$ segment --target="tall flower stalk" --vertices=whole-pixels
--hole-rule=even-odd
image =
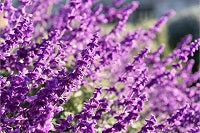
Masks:
[[[150,50],[153,41],[163,25],[171,17],[175,15],[175,11],[171,10],[162,15],[153,25],[146,29],[139,28],[122,36],[122,33],[130,15],[134,12],[140,3],[134,1],[126,5],[123,0],[119,1],[115,0],[109,5],[105,6],[95,0],[72,0],[60,5],[61,1],[57,0],[19,0],[17,5],[14,6],[10,0],[4,0],[0,5],[0,12],[7,21],[6,26],[0,29],[0,102],[1,107],[0,112],[0,129],[2,132],[15,133],[37,133],[60,132],[90,133],[101,132],[106,133],[127,132],[130,126],[132,126],[139,121],[142,125],[136,130],[140,133],[153,132],[199,132],[200,114],[199,110],[200,86],[198,82],[200,78],[200,72],[192,73],[192,67],[195,60],[189,60],[188,56],[193,56],[193,53],[199,49],[200,43],[200,39],[191,42],[193,36],[187,35],[177,44],[177,48],[172,51],[168,56],[162,58],[162,54],[165,48],[165,44],[161,44],[155,51]],[[84,100],[79,111],[75,112],[67,110],[71,107],[65,106],[72,99],[73,95],[80,95]],[[113,21],[117,21],[116,25],[108,33],[104,34],[102,24],[108,24]],[[81,90],[89,87],[93,90],[88,100]],[[54,11],[54,6],[59,6],[58,10]]]

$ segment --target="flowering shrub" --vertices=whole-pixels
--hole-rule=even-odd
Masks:
[[[112,4],[104,7],[95,0],[72,0],[61,6],[59,10],[54,13],[50,12],[54,5],[58,5],[59,0],[20,0],[18,7],[13,7],[10,0],[6,0],[0,4],[0,10],[6,20],[8,21],[5,27],[1,29],[0,36],[0,68],[1,72],[0,81],[1,107],[1,119],[0,128],[2,132],[15,133],[25,132],[36,133],[59,132],[89,133],[100,132],[106,133],[127,132],[130,125],[134,125],[138,121],[144,124],[137,130],[139,133],[154,132],[187,132],[196,133],[200,131],[200,107],[199,103],[200,95],[200,85],[198,81],[200,77],[199,71],[195,73],[191,73],[192,66],[195,62],[192,60],[188,60],[188,56],[193,54],[198,48],[200,44],[200,39],[191,42],[192,36],[190,35],[185,36],[172,53],[165,57],[160,56],[165,48],[163,44],[154,51],[150,50],[151,41],[155,38],[161,27],[174,14],[173,10],[168,11],[159,18],[154,25],[147,29],[140,28],[128,33],[124,37],[120,35],[127,21],[129,16],[138,6],[138,2],[134,2],[122,6],[122,1],[115,0]],[[65,105],[70,101],[73,94],[81,89],[87,89],[88,87],[92,89],[92,93],[87,100],[83,101],[80,111],[69,111]],[[111,23],[114,19],[119,21],[108,34],[103,34],[101,24]],[[84,97],[84,93],[76,93],[76,94]]]

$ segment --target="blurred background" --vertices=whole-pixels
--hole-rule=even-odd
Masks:
[[[164,56],[168,54],[175,48],[177,43],[186,35],[190,34],[193,36],[193,40],[194,40],[200,37],[200,1],[198,0],[175,0],[171,1],[161,0],[139,0],[139,6],[134,13],[131,14],[128,21],[126,28],[126,29],[131,30],[133,30],[138,27],[143,27],[147,28],[153,24],[156,20],[156,19],[167,11],[171,9],[175,10],[176,11],[176,15],[170,19],[167,23],[162,29],[160,33],[158,34],[156,39],[154,40],[157,45],[164,43],[166,46],[165,53],[164,51]],[[197,71],[200,67],[200,50],[196,51],[194,57],[189,57],[195,59],[195,64],[193,68],[193,72]],[[105,6],[110,4],[113,0],[101,0],[101,1]],[[125,0],[124,4],[128,4],[133,0]],[[112,23],[111,25],[106,27],[108,29],[112,28]]]
[[[193,7],[199,4],[199,0],[173,0],[173,3],[172,1],[160,0],[138,0],[140,3],[139,7],[134,13],[129,20],[137,22],[146,19],[152,18],[156,18],[158,17],[167,11],[167,10],[172,9],[176,10],[177,11],[181,11],[188,8]],[[101,0],[104,5],[108,5],[113,0]],[[125,3],[123,4],[128,4],[130,2],[134,0],[125,0]]]

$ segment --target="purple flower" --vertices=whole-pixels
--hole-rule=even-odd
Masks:
[[[195,60],[188,60],[188,56],[193,56],[193,53],[199,49],[200,43],[200,38],[191,43],[192,35],[185,36],[178,44],[177,48],[172,51],[167,57],[161,57],[164,50],[164,44],[160,45],[155,51],[151,52],[151,41],[155,38],[161,27],[174,14],[173,10],[168,11],[157,20],[154,25],[146,29],[139,28],[122,36],[121,35],[130,15],[139,6],[138,2],[125,3],[123,0],[115,0],[106,6],[94,0],[72,0],[64,3],[59,0],[37,0],[33,1],[27,0],[20,0],[14,8],[12,1],[6,0],[0,3],[0,11],[6,21],[6,26],[1,28],[0,37],[0,91],[1,107],[0,112],[1,116],[0,131],[12,133],[27,132],[39,133],[56,132],[93,133],[98,132],[108,133],[123,132],[128,132],[129,128],[137,122],[146,121],[139,132],[198,132],[200,120],[199,103],[199,90],[200,84],[197,83],[200,77],[199,72],[192,73],[192,67]],[[107,33],[103,32],[102,24],[108,24],[117,20],[116,25]]]

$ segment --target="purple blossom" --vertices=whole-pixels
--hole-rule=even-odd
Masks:
[[[139,2],[133,2],[125,4],[123,0],[115,0],[109,5],[105,6],[95,0],[73,0],[60,5],[61,0],[36,0],[32,1],[28,0],[20,0],[18,6],[13,7],[11,0],[6,0],[0,4],[0,11],[8,22],[5,27],[1,28],[0,37],[0,96],[1,102],[0,117],[0,131],[12,133],[27,132],[40,133],[56,132],[94,133],[96,132],[111,133],[128,131],[129,127],[137,122],[144,120],[146,123],[142,125],[141,129],[137,129],[139,133],[154,132],[199,132],[200,121],[199,103],[200,93],[199,89],[200,85],[198,82],[200,78],[199,71],[192,73],[192,67],[195,60],[188,60],[188,56],[193,56],[193,53],[199,49],[200,43],[200,39],[191,42],[193,36],[187,35],[177,44],[177,48],[172,51],[167,57],[160,58],[165,48],[163,43],[155,51],[151,51],[150,46],[152,41],[160,31],[162,26],[175,12],[171,10],[162,15],[153,25],[146,30],[139,28],[122,36],[121,35],[130,15],[134,12],[139,5]],[[115,20],[118,21],[109,33],[103,34],[101,24],[107,24]],[[76,112],[71,111],[69,107],[65,105],[74,99],[72,107],[78,108]],[[78,98],[81,103],[80,105],[73,104]],[[58,10],[53,12],[54,6],[59,6]],[[92,90],[86,93],[88,87]]]

